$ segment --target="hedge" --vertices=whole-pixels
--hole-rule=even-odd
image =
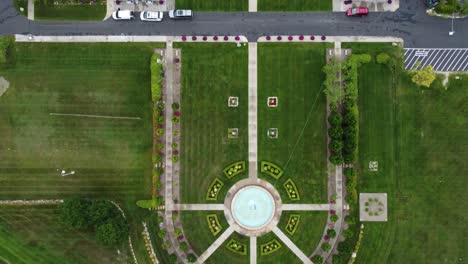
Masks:
[[[211,184],[207,192],[206,196],[206,200],[210,200],[214,201],[217,200],[218,195],[224,184],[219,178],[215,178]]]
[[[277,165],[271,162],[266,161],[262,161],[261,164],[261,172],[266,174],[276,179],[279,179],[283,174],[283,170]]]
[[[234,239],[231,239],[226,246],[226,248],[232,252],[242,255],[247,255],[247,245],[238,241]]]
[[[8,36],[0,36],[0,64],[3,64],[7,62],[8,52],[9,48],[12,43],[14,43],[14,39],[12,37]]]
[[[261,244],[260,249],[261,249],[260,254],[262,256],[268,255],[273,253],[280,249],[282,246],[280,242],[276,239],[273,239],[263,244]]]
[[[149,200],[138,200],[136,203],[136,204],[138,207],[146,209],[155,208],[159,207],[162,203],[163,201],[162,196],[158,196],[153,199]]]
[[[300,196],[297,188],[295,184],[290,177],[289,179],[284,182],[283,186],[285,189],[290,200],[295,201],[296,201],[300,200]]]
[[[227,166],[223,171],[224,175],[229,179],[230,179],[246,171],[246,162],[244,161],[237,161],[239,162],[235,162]]]
[[[285,228],[286,232],[290,234],[290,235],[294,235],[297,230],[298,227],[300,222],[301,215],[297,214],[291,214],[289,217]]]
[[[210,230],[213,235],[214,237],[222,231],[222,227],[220,223],[216,214],[208,214],[206,217],[207,223]]]
[[[161,86],[162,80],[163,68],[161,63],[158,63],[158,59],[161,60],[161,56],[158,54],[154,54],[151,58],[150,68],[151,70],[151,88],[152,100],[155,101],[159,101],[161,98]]]

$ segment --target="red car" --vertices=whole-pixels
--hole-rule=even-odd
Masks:
[[[349,8],[346,13],[348,17],[349,16],[364,16],[368,15],[369,11],[370,10],[366,7],[358,7],[354,8]]]

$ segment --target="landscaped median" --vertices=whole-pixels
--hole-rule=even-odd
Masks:
[[[107,8],[106,4],[106,0],[34,0],[34,19],[39,20],[101,20],[105,17]]]

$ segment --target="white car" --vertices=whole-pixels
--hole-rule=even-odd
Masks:
[[[158,22],[162,21],[163,17],[163,12],[158,12],[144,11],[140,13],[140,19],[143,21],[153,21]]]
[[[170,10],[169,13],[168,12],[170,18],[175,19],[183,19],[192,18],[193,16],[192,10]]]
[[[113,12],[112,17],[115,20],[130,20],[135,18],[134,16],[134,12],[130,10],[122,10],[118,9],[117,11]]]

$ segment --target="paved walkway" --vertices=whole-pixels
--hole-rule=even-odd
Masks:
[[[313,262],[296,246],[294,242],[292,242],[276,225],[272,230],[274,234],[278,236],[278,237],[285,245],[289,247],[292,252],[304,263],[308,264],[312,264]]]
[[[326,211],[330,210],[330,204],[283,204],[281,210],[286,211]]]
[[[257,135],[257,82],[257,43],[249,43],[248,46],[248,112],[248,138],[249,144],[248,148],[249,152],[249,178],[257,178],[258,168],[258,159],[257,146],[258,142]]]
[[[250,237],[250,264],[256,264],[257,262],[257,237]]]
[[[225,209],[225,205],[223,204],[173,204],[173,206],[168,210],[177,210],[196,211],[222,211]]]
[[[30,20],[34,20],[34,0],[28,0],[28,19]]]
[[[224,242],[234,231],[234,229],[231,225],[226,231],[221,234],[216,241],[214,241],[206,251],[200,255],[196,262],[197,264],[201,264],[205,262]]]
[[[257,12],[257,0],[249,0],[249,12]]]

